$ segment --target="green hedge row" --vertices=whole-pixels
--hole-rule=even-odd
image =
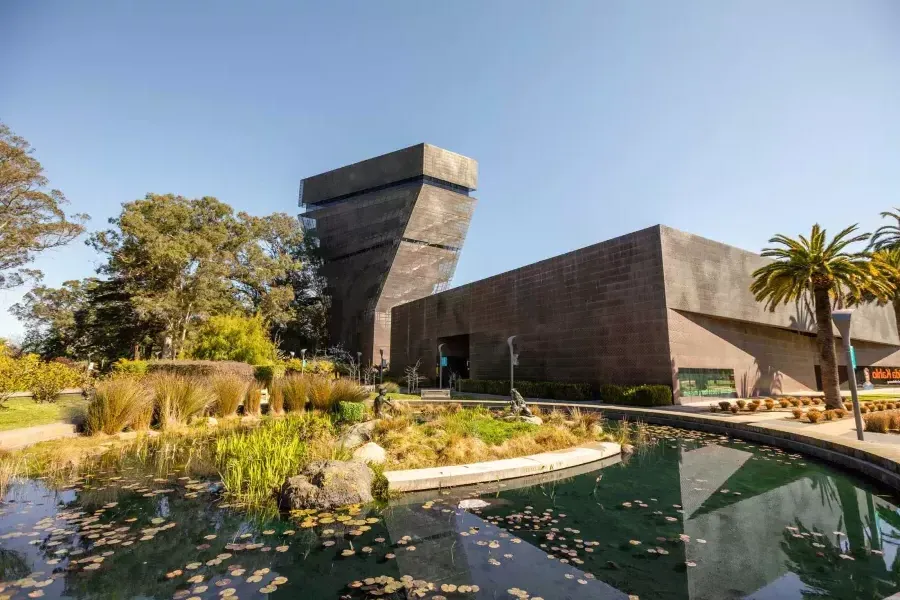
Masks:
[[[601,402],[613,404],[636,406],[663,406],[673,404],[672,392],[670,387],[666,385],[651,385],[625,386],[606,384],[600,387],[597,396]]]
[[[590,384],[547,382],[515,381],[515,388],[524,397],[578,401],[590,400],[592,396]],[[489,394],[508,396],[510,392],[509,380],[480,380],[462,379],[459,384],[460,392],[465,392]]]
[[[237,374],[248,378],[254,376],[256,370],[253,366],[246,363],[235,361],[187,360],[155,360],[151,361],[120,359],[113,364],[113,371],[120,374],[126,374],[139,376],[156,372],[167,372],[187,376],[207,376],[224,373],[231,374]]]

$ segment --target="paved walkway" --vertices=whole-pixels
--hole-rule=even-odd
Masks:
[[[78,436],[76,424],[58,422],[39,426],[0,431],[0,449],[9,451],[23,448],[44,441]]]

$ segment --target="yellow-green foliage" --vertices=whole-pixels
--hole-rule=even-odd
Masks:
[[[236,432],[217,440],[215,450],[215,462],[227,492],[240,501],[252,505],[263,505],[284,482],[287,477],[297,474],[308,459],[323,456],[323,448],[329,448],[333,442],[333,431],[330,419],[315,414],[302,414],[264,422],[260,427],[244,432]]]
[[[41,360],[37,355],[27,354],[17,358],[11,357],[4,346],[0,351],[0,405],[14,392],[32,391],[35,400],[41,402],[52,401],[62,389],[77,387],[81,384],[83,376],[80,372],[63,364],[51,361],[47,362]]]
[[[149,410],[152,415],[153,403],[153,397],[147,388],[136,379],[124,377],[120,377],[101,382],[97,386],[93,397],[88,407],[85,422],[86,431],[90,434],[104,433],[112,435],[118,433],[131,426]]]
[[[146,375],[148,371],[149,362],[144,360],[133,360],[122,358],[112,364],[112,372],[117,375],[142,376]]]
[[[209,378],[209,383],[214,395],[211,407],[213,415],[219,417],[225,417],[235,414],[246,394],[250,383],[248,379],[239,375],[222,373]]]
[[[334,373],[334,363],[329,360],[320,358],[316,359],[307,359],[305,367],[303,365],[303,361],[299,358],[293,358],[283,362],[287,374],[295,373],[313,375],[330,375]]]
[[[284,399],[284,410],[288,412],[294,412],[305,411],[309,387],[309,378],[304,376],[294,374],[286,376],[281,382],[281,386]]]
[[[158,373],[146,378],[154,393],[157,419],[162,429],[187,423],[190,418],[204,414],[206,410],[213,402],[214,395],[203,379],[191,377],[186,377],[169,373]]]
[[[207,319],[197,331],[188,351],[190,358],[208,360],[232,360],[257,365],[269,363],[277,359],[277,348],[269,337],[265,322],[261,316],[247,317],[239,315],[219,315]]]

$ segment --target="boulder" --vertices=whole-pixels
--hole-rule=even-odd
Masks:
[[[360,461],[345,461],[328,460],[310,462],[301,474],[287,479],[283,485],[279,495],[279,506],[284,510],[314,508],[331,509],[346,505],[367,503],[373,500],[371,492],[374,474],[366,464]]]
[[[479,509],[489,507],[490,505],[489,503],[483,500],[479,499],[464,499],[459,502],[458,508],[467,510],[472,509]]]
[[[383,464],[387,459],[387,455],[386,450],[379,445],[373,442],[369,442],[356,449],[353,453],[353,459],[368,463]]]
[[[543,424],[543,420],[539,417],[535,416],[524,416],[520,417],[521,422],[529,423],[534,425],[538,425],[538,426]]]
[[[362,445],[371,440],[376,424],[375,420],[368,421],[356,424],[350,427],[339,436],[338,443],[346,449],[352,449]]]

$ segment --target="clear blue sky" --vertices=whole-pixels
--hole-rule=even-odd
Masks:
[[[610,1],[288,2],[169,1],[123,2],[9,0],[0,4],[0,33],[5,51],[0,67],[0,119],[32,143],[52,182],[72,201],[72,210],[91,213],[91,229],[102,228],[122,203],[151,192],[214,196],[250,213],[295,212],[300,178],[424,140],[472,157],[480,162],[479,202],[453,283],[461,284],[660,222],[751,250],[760,250],[773,233],[805,233],[816,219],[832,230],[856,221],[870,229],[878,225],[877,212],[900,204],[900,2],[889,0]],[[98,259],[81,241],[39,260],[49,285],[92,274]],[[21,296],[22,291],[0,293],[0,335],[22,334],[7,308]]]

